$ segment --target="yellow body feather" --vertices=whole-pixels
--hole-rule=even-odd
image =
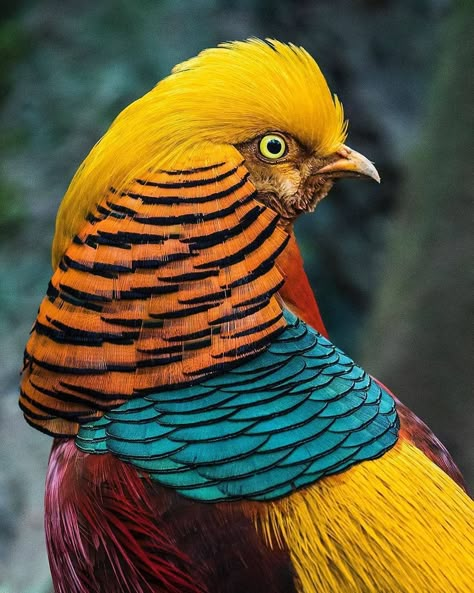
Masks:
[[[264,535],[269,545],[288,548],[297,577],[298,590],[302,593],[471,593],[474,583],[474,506],[469,496],[417,448],[404,440],[380,458],[360,464],[343,473],[321,480],[310,487],[269,505],[256,516],[257,527]]]
[[[304,49],[274,41],[270,42],[277,51],[261,40],[223,44],[217,48],[207,50],[174,68],[172,74],[158,83],[155,88],[125,109],[116,119],[106,134],[95,146],[76,173],[59,209],[53,249],[53,269],[84,221],[85,217],[103,197],[111,185],[120,190],[136,177],[146,178],[149,171],[167,168],[194,167],[242,158],[233,146],[272,129],[290,133],[323,156],[331,153],[343,143],[347,132],[342,107],[337,98],[332,96],[325,79],[315,61]],[[287,82],[286,86],[280,85],[283,77]]]

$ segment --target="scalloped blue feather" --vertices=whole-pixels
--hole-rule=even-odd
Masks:
[[[393,398],[349,358],[324,337],[286,310],[287,327],[264,353],[223,374],[214,376],[198,385],[160,391],[130,401],[107,413],[100,419],[82,426],[76,438],[77,447],[88,453],[111,453],[150,474],[152,479],[179,492],[188,498],[209,502],[240,499],[273,500],[331,474],[341,472],[357,463],[379,457],[397,442],[399,423]]]

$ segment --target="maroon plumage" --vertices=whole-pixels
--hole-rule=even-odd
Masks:
[[[190,501],[140,475],[133,467],[108,454],[97,456],[80,452],[72,440],[62,441],[57,440],[52,450],[47,478],[45,503],[46,533],[51,570],[57,593],[103,593],[105,582],[107,593],[259,593],[265,591],[276,593],[296,593],[291,565],[287,551],[267,548],[259,536],[252,520],[239,503],[211,505]]]

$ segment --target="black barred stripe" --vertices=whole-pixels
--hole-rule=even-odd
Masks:
[[[172,238],[179,238],[179,235],[175,234],[174,236],[160,234],[140,233],[135,233],[120,231],[113,233],[99,230],[97,235],[90,235],[96,242],[100,242],[103,239],[116,242],[118,247],[122,244],[133,245],[151,244],[156,245],[164,244],[167,239]]]
[[[127,215],[126,213],[122,212],[117,208],[115,208],[113,204],[109,202],[105,202],[111,207],[106,209],[103,205],[99,204],[96,207],[97,212],[102,215],[104,219],[110,216],[117,219],[123,220]]]
[[[130,319],[112,318],[108,318],[101,315],[100,320],[111,325],[119,325],[124,327],[137,328],[141,328],[143,321],[141,318]]]
[[[122,393],[109,393],[89,388],[83,386],[77,385],[72,384],[65,381],[60,381],[59,384],[64,388],[70,391],[88,396],[92,398],[104,399],[110,401],[114,401],[122,399],[127,399],[129,395]],[[107,407],[110,408],[110,404],[107,404]]]
[[[66,293],[61,293],[59,298],[65,302],[77,307],[81,307],[93,311],[98,312],[102,312],[103,306],[96,303],[88,302],[74,297]]]
[[[79,336],[80,335],[87,339],[99,339],[106,342],[115,342],[121,339],[130,340],[134,340],[138,338],[140,332],[134,331],[127,331],[123,332],[119,335],[99,332],[94,332],[72,328],[61,322],[47,317],[48,321],[58,328],[58,330],[68,335],[72,333]]]
[[[68,268],[75,269],[79,271],[82,271],[105,278],[112,279],[117,279],[119,275],[117,270],[113,271],[108,269],[103,269],[103,266],[98,267],[95,262],[92,267],[80,263],[75,260],[73,260],[70,256],[64,255],[63,258],[64,263]]]
[[[210,337],[209,338],[203,339],[202,340],[185,342],[183,345],[183,350],[186,351],[190,351],[199,349],[203,348],[207,348],[211,346],[212,345],[212,341]]]
[[[261,331],[270,327],[279,321],[283,316],[283,312],[280,312],[273,318],[267,321],[257,325],[241,331],[226,337],[231,338],[237,338],[257,333]],[[268,338],[265,338],[266,341]]]
[[[184,308],[179,310],[172,311],[168,311],[157,314],[149,313],[149,316],[154,319],[173,319],[177,318],[186,317],[194,314],[203,312],[220,305],[220,302],[209,303],[203,304],[193,307]]]
[[[128,273],[132,272],[131,268],[129,267],[118,264],[111,264],[100,262],[94,262],[93,267],[88,269],[86,265],[85,268],[88,272],[105,277],[111,277],[110,275],[113,274]],[[112,276],[117,277],[119,276]]]
[[[227,285],[228,288],[233,288],[249,283],[263,275],[272,269],[276,258],[280,255],[288,243],[291,236],[287,235],[281,245],[263,262],[254,270],[245,276],[239,279],[234,281]]]
[[[102,262],[94,262],[93,266],[89,267],[67,257],[67,263],[71,268],[106,277],[106,274],[125,273],[132,273],[140,269],[150,269],[155,270],[163,267],[172,262],[181,261],[193,257],[197,254],[189,253],[183,253],[179,252],[166,255],[160,258],[147,259],[141,260],[131,260],[130,265],[110,264]],[[116,276],[107,276],[110,277],[118,277]]]
[[[203,269],[213,267],[227,267],[236,263],[238,263],[244,260],[246,256],[257,250],[273,233],[279,221],[279,216],[275,214],[275,216],[268,226],[261,232],[257,235],[258,236],[242,248],[231,255],[220,258],[194,266],[197,269]]]
[[[135,287],[129,290],[117,292],[117,300],[148,300],[151,296],[160,295],[173,294],[179,290],[179,286],[175,285],[167,284],[169,285],[161,286],[157,285],[149,287]]]
[[[133,319],[111,318],[106,318],[101,315],[101,320],[108,324],[126,327],[143,328],[159,328],[163,327],[163,321],[159,320],[149,321],[151,320],[144,320],[140,318]]]
[[[98,217],[96,216],[92,213],[88,213],[85,218],[86,221],[92,224],[99,222],[105,218],[103,217]]]
[[[56,343],[85,346],[88,347],[101,347],[104,342],[113,343],[121,345],[133,345],[134,341],[138,336],[138,332],[127,332],[128,335],[103,334],[70,328],[63,326],[65,329],[56,329],[44,325],[37,321],[35,325],[35,330],[39,335],[43,335]]]
[[[244,358],[236,358],[230,361],[216,360],[224,355],[216,355],[212,357],[217,361],[215,363],[197,370],[189,371],[183,371],[184,375],[189,377],[189,382],[173,385],[172,388],[179,388],[182,386],[193,385],[202,381],[202,376],[213,374],[223,373],[237,367],[242,364]],[[268,345],[266,338],[262,347],[257,349],[256,345],[254,354],[258,354],[264,347]],[[153,390],[142,390],[145,392],[151,393],[156,392],[156,388]],[[235,349],[230,351],[232,356],[238,351]],[[168,390],[171,386],[167,386]],[[274,333],[277,335],[278,331]]]
[[[166,276],[164,277],[160,276],[160,280],[163,282],[171,282],[175,283],[188,282],[205,279],[215,276],[219,276],[220,271],[211,269],[211,270],[191,272],[180,274],[173,276]]]
[[[31,358],[25,348],[23,355],[23,364],[21,372],[22,374],[28,369],[31,367]],[[34,331],[34,327],[30,332],[30,334]]]
[[[223,300],[231,295],[231,291],[227,289],[223,289],[216,292],[211,293],[197,297],[190,298],[186,299],[178,299],[179,304],[196,304],[205,303],[209,301],[218,300]]]
[[[163,385],[134,389],[134,396],[144,396],[157,393],[164,390],[170,390],[181,389],[188,386],[192,386],[198,384],[203,380],[202,376],[211,373],[225,372],[237,367],[242,364],[243,360],[241,357],[230,361],[216,361],[215,363],[207,367],[193,371],[187,371],[183,370],[183,375],[189,377],[189,379],[184,381]],[[279,331],[274,334],[278,335]]]
[[[236,307],[240,307],[253,305],[263,301],[269,301],[271,297],[283,287],[285,281],[282,279],[279,283],[269,290],[261,294],[246,300],[234,305]]]
[[[239,347],[231,349],[218,355],[213,355],[213,358],[218,358],[230,355],[240,357],[252,354],[256,354],[264,348],[268,347],[269,343],[281,333],[285,328],[278,328],[273,332],[257,341],[246,344]]]
[[[170,226],[178,224],[193,224],[223,218],[228,215],[234,213],[239,207],[247,204],[255,198],[258,192],[254,191],[251,194],[237,201],[225,208],[222,208],[216,211],[208,213],[196,213],[173,216],[149,217],[135,217],[134,220],[140,223],[149,224],[159,226]]]
[[[20,407],[24,413],[24,418],[27,423],[32,427],[46,435],[51,437],[58,438],[71,438],[71,433],[61,433],[57,431],[52,431],[45,427],[36,423],[31,419],[31,415],[29,411],[24,408],[20,403]],[[50,420],[46,419],[40,418],[43,420]],[[30,415],[30,417],[27,416]]]
[[[123,192],[122,195],[140,200],[145,204],[168,205],[191,204],[200,204],[226,197],[234,193],[245,185],[251,173],[246,173],[236,184],[226,189],[205,196],[195,197],[169,196],[152,196],[145,194],[130,192]]]
[[[226,322],[244,318],[264,308],[265,303],[259,303],[256,305],[240,311],[234,310],[232,313],[224,315],[215,320],[209,321],[209,325],[213,325],[220,324]]]
[[[209,327],[202,330],[197,331],[186,334],[182,334],[167,338],[163,338],[169,342],[184,342],[194,340],[208,336],[220,334],[221,329],[218,325],[218,327],[214,328]]]
[[[180,354],[172,356],[167,356],[163,358],[156,358],[150,359],[138,360],[136,364],[137,368],[144,368],[162,366],[172,363],[182,361],[184,355]]]
[[[36,401],[29,397],[24,391],[25,390],[20,390],[20,396],[19,405],[20,409],[24,412],[31,418],[39,420],[52,420],[57,418],[57,410],[54,411],[54,415],[43,413],[45,414],[39,414],[32,411],[23,404],[22,400],[26,400],[31,404],[37,409],[39,410],[39,407]]]
[[[193,169],[171,170],[163,170],[161,169],[157,171],[171,176],[185,174],[183,175],[191,174],[208,171],[216,168],[220,167],[226,163],[224,162],[220,162],[215,164],[207,166],[199,167]],[[242,163],[243,164],[244,160]]]
[[[108,372],[119,372],[128,373],[136,371],[136,365],[114,364],[108,364],[106,368],[96,369],[98,368],[84,367],[70,367],[46,362],[30,355],[31,361],[38,367],[58,373],[62,373],[79,376],[84,375],[102,375]]]
[[[164,355],[169,354],[182,353],[185,351],[190,351],[202,348],[211,346],[211,337],[205,337],[204,339],[196,340],[191,340],[183,344],[179,344],[171,346],[157,348],[151,349],[138,349],[138,351],[145,354],[154,355]]]
[[[86,410],[78,411],[69,411],[61,410],[61,418],[73,420],[78,422],[92,419],[96,417],[96,415],[91,413],[90,409]],[[34,405],[36,409],[48,415],[54,414],[53,418],[58,416],[58,409],[53,407],[48,406],[32,399],[22,391],[22,396],[25,400]],[[28,413],[31,417],[36,416],[37,419],[42,420],[46,420],[45,416],[41,416],[28,411]],[[59,394],[56,394],[56,399],[57,397]]]
[[[30,357],[37,367],[57,373],[62,373],[75,376],[90,375],[99,376],[110,372],[129,373],[134,372],[139,368],[162,366],[170,363],[182,361],[182,355],[181,355],[170,356],[163,358],[159,358],[140,360],[133,365],[119,364],[107,364],[107,368],[103,369],[99,369],[87,367],[69,367],[62,365],[58,365],[39,360],[34,357]]]
[[[96,207],[97,212],[101,214],[105,217],[107,217],[111,212],[111,210],[107,208],[100,204],[97,204]]]
[[[171,253],[173,254],[168,254],[160,258],[141,260],[132,260],[132,271],[139,269],[158,269],[164,267],[168,264],[172,262],[182,261],[191,258],[196,254],[186,253]]]
[[[57,288],[53,285],[51,281],[49,281],[47,289],[46,294],[49,298],[50,301],[52,302],[59,296],[59,292]]]
[[[88,235],[84,242],[88,246],[96,249],[98,245],[112,246],[117,248],[129,250],[131,249],[131,246],[127,244],[119,243],[114,239],[116,235],[109,233],[109,237],[104,234],[99,236],[95,235]]]
[[[162,319],[158,319],[157,320],[151,321],[152,320],[147,320],[143,321],[143,328],[152,328],[150,329],[157,328],[162,328],[164,324]]]
[[[107,206],[112,210],[113,210],[122,214],[132,217],[137,214],[137,211],[114,202],[108,201],[106,201]]]
[[[54,391],[39,386],[34,381],[30,380],[30,383],[34,389],[50,397],[58,399],[58,396],[61,396],[61,401],[66,401],[83,405],[87,405],[90,410],[91,401],[89,399],[73,394],[69,393],[66,391]],[[99,410],[104,411],[108,411],[113,406],[112,399],[109,403],[103,403],[100,401],[94,402],[94,406]],[[113,401],[120,399],[124,399],[123,393],[120,398],[114,397]],[[41,404],[34,402],[30,402],[39,408]],[[101,399],[108,399],[102,396],[105,395],[101,393]],[[44,408],[48,407],[43,404]],[[27,395],[25,399],[29,399]]]
[[[262,212],[267,209],[264,206],[256,205],[241,218],[239,223],[233,227],[220,230],[206,235],[196,236],[182,240],[183,243],[188,243],[190,248],[199,250],[212,247],[221,244],[227,240],[240,234],[251,226],[258,218]]]
[[[201,186],[208,185],[222,181],[234,174],[243,163],[241,163],[232,169],[211,178],[188,180],[190,179],[179,182],[157,182],[139,179],[134,180],[139,184],[145,186],[156,187],[166,189],[166,188],[177,189],[198,187]]]
[[[145,354],[154,355],[162,355],[171,354],[182,353],[183,349],[181,345],[174,345],[172,346],[168,346],[157,348],[152,348],[148,349],[144,348],[137,348],[137,352]]]
[[[100,295],[79,290],[62,283],[59,283],[59,287],[61,291],[61,298],[63,298],[65,293],[66,293],[79,301],[84,301],[88,302],[90,301],[102,303],[108,303],[112,301],[111,298]]]

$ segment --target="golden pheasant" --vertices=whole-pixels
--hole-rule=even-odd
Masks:
[[[178,66],[150,92],[124,110],[78,169],[59,210],[53,248],[54,272],[26,348],[20,403],[28,423],[54,437],[46,486],[46,535],[56,593],[258,593],[379,593],[469,593],[474,585],[473,505],[448,454],[432,434],[380,384],[329,341],[304,271],[292,228],[297,215],[313,210],[339,176],[379,177],[370,161],[345,145],[346,129],[341,104],[331,93],[315,61],[301,48],[271,40],[221,44]]]

